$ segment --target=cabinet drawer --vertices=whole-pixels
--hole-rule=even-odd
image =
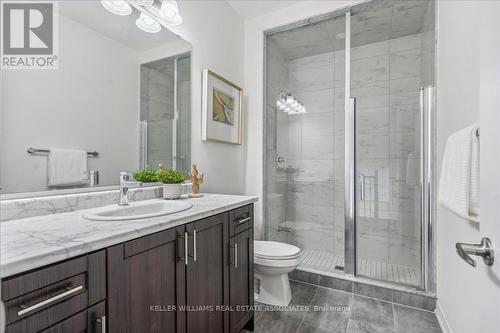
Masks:
[[[229,237],[233,236],[236,234],[246,230],[253,227],[253,205],[248,205],[243,207],[242,207],[229,211]]]
[[[105,250],[76,258],[6,279],[2,283],[2,297],[5,304],[7,328],[5,332],[38,332],[58,322],[83,310],[89,306],[105,299],[106,295],[105,272]]]
[[[81,332],[94,333],[105,333],[106,331],[105,324],[106,326],[105,305],[104,301],[96,305],[95,305],[88,309],[80,312],[45,330],[39,333],[77,333]]]

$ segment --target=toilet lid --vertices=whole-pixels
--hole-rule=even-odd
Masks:
[[[279,242],[271,241],[260,241],[256,240],[254,243],[254,252],[255,256],[262,258],[279,259],[291,259],[296,258],[300,255],[300,250],[298,247],[288,244]]]

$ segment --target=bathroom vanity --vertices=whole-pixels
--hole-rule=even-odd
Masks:
[[[207,195],[198,199],[184,199],[194,206],[190,209],[179,213],[140,220],[114,221],[91,221],[82,217],[93,209],[89,209],[2,222],[2,298],[5,304],[7,317],[7,332],[117,332],[239,332],[243,327],[253,330],[253,207],[254,197],[215,195]]]

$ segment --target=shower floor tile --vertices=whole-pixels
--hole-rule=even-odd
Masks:
[[[379,280],[404,284],[409,285],[419,285],[420,281],[420,269],[415,267],[391,264],[370,260],[361,259],[358,264],[358,272],[359,276],[367,277]],[[302,249],[299,267],[307,267],[322,271],[335,272],[343,271],[344,263],[344,256],[333,252],[308,249]]]

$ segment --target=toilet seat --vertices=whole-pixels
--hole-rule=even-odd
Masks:
[[[288,244],[279,242],[271,241],[254,241],[254,256],[257,258],[269,260],[289,260],[298,258],[300,254],[300,250],[298,247]]]

